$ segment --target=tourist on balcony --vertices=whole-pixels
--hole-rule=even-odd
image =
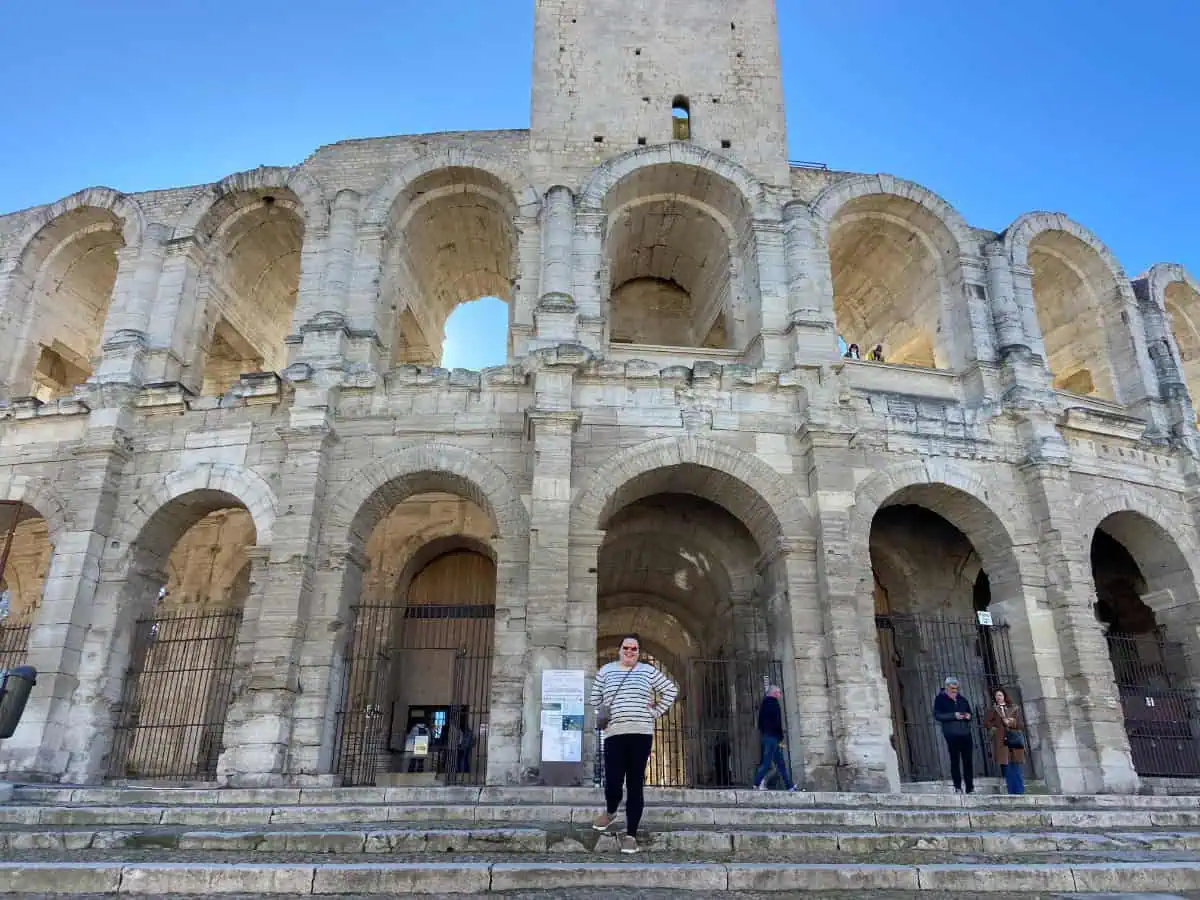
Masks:
[[[849,345],[844,355],[844,358],[851,359],[860,360],[861,358],[859,344],[854,343]]]
[[[620,851],[625,854],[638,853],[636,834],[644,808],[644,789],[645,771],[651,752],[656,720],[668,712],[678,696],[678,688],[670,678],[654,667],[640,662],[640,638],[635,634],[628,634],[621,640],[618,660],[605,665],[596,673],[590,699],[596,714],[597,726],[603,733],[603,742],[606,812],[596,817],[592,825],[595,830],[605,832],[612,826],[623,792],[627,791],[626,814],[626,834],[620,839]]]
[[[755,790],[766,790],[766,778],[773,765],[790,793],[796,790],[788,771],[783,747],[784,737],[783,718],[781,702],[781,689],[774,685],[768,687],[758,713],[758,723],[762,752],[761,763],[754,777]]]
[[[965,787],[966,794],[974,792],[973,770],[972,707],[968,700],[959,693],[959,680],[952,676],[945,679],[943,690],[935,698],[933,716],[941,725],[950,758],[952,779],[956,793],[961,793]]]
[[[1025,725],[1020,707],[1012,702],[1006,690],[998,689],[994,696],[994,705],[985,717],[984,727],[992,730],[993,757],[1000,766],[1005,777],[1008,793],[1016,795],[1025,793],[1022,768],[1025,756]]]
[[[882,346],[882,344],[877,344],[869,355],[869,360],[872,361],[881,363],[885,361]]]

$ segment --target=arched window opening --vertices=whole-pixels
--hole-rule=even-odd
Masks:
[[[610,342],[617,344],[724,349],[743,347],[757,330],[753,297],[757,292],[756,266],[741,263],[754,258],[755,246],[747,205],[734,185],[711,173],[678,163],[642,167],[621,180],[605,199],[610,219],[604,245],[607,258]]]
[[[1125,364],[1130,364],[1132,350],[1120,312],[1117,285],[1109,268],[1096,250],[1071,233],[1050,230],[1039,233],[1029,245],[1028,262],[1032,272],[1032,286],[1037,320],[1042,334],[1046,361],[1056,389],[1113,401],[1120,401],[1117,374]]]
[[[1177,281],[1168,285],[1163,293],[1173,335],[1180,354],[1179,366],[1194,407],[1200,407],[1200,294],[1185,281]]]
[[[33,508],[20,502],[2,501],[0,505],[0,668],[25,663],[30,628],[41,600],[52,551],[47,522]]]
[[[692,127],[689,100],[683,96],[676,96],[672,102],[672,132],[674,140],[685,141],[692,140]]]
[[[961,364],[965,350],[955,342],[969,339],[969,329],[962,323],[959,337],[943,318],[957,313],[962,295],[957,243],[944,223],[926,208],[906,198],[889,195],[869,195],[853,199],[834,214],[828,237],[839,347],[844,358],[852,345],[857,351],[851,358],[925,367],[954,368]]]
[[[449,369],[460,368],[474,370],[503,365],[508,357],[509,304],[497,297],[486,297],[478,300],[461,303],[447,318],[440,366]]]
[[[63,214],[44,227],[30,244],[18,268],[17,290],[0,320],[0,367],[0,382],[7,380],[13,395],[29,394],[46,403],[68,395],[91,376],[93,363],[99,355],[118,268],[117,251],[123,249],[122,222],[110,210],[82,207]]]
[[[215,204],[198,226],[197,233],[210,235],[200,285],[203,321],[200,338],[203,360],[200,389],[204,395],[221,395],[230,389],[242,374],[263,371],[280,371],[287,366],[286,336],[291,332],[299,287],[301,258],[305,233],[300,201],[289,190],[232,193]]]
[[[506,305],[513,301],[516,281],[517,207],[507,187],[494,175],[477,169],[447,168],[420,177],[395,201],[386,244],[381,295],[396,314],[391,335],[392,361],[395,365],[442,366],[477,369],[506,362],[509,355],[510,313]],[[450,317],[461,311],[455,318],[455,334],[451,334]]]

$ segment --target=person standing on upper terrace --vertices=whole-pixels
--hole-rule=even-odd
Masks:
[[[636,634],[628,634],[621,641],[618,660],[605,665],[596,674],[591,693],[591,703],[596,712],[597,726],[603,731],[603,744],[606,810],[593,821],[593,829],[604,832],[612,826],[623,792],[627,787],[626,820],[626,835],[621,838],[620,849],[625,855],[639,852],[636,837],[644,807],[644,784],[646,767],[650,756],[656,720],[668,712],[678,696],[678,687],[669,677],[652,666],[639,662],[640,640]]]
[[[971,732],[973,712],[970,702],[959,693],[959,680],[952,676],[945,679],[943,690],[936,697],[933,710],[934,718],[940,723],[950,756],[952,779],[956,793],[961,792],[965,786],[966,794],[974,792],[973,769],[973,752],[974,746]]]

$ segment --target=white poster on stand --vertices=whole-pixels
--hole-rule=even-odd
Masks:
[[[543,762],[581,762],[584,722],[586,673],[582,670],[545,670],[542,674],[541,709],[540,715],[542,739],[541,758]]]

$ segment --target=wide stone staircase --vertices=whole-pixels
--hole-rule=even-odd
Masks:
[[[828,892],[829,898],[956,897],[1047,897],[1114,892],[1200,897],[1200,890],[1200,797],[1106,796],[803,793],[651,790],[642,829],[641,854],[620,856],[614,836],[596,834],[589,826],[600,805],[600,791],[590,788],[175,789],[17,786],[0,810],[0,894],[28,897],[113,895],[287,897],[340,895],[366,898],[411,894],[647,898],[727,893],[778,898]]]

